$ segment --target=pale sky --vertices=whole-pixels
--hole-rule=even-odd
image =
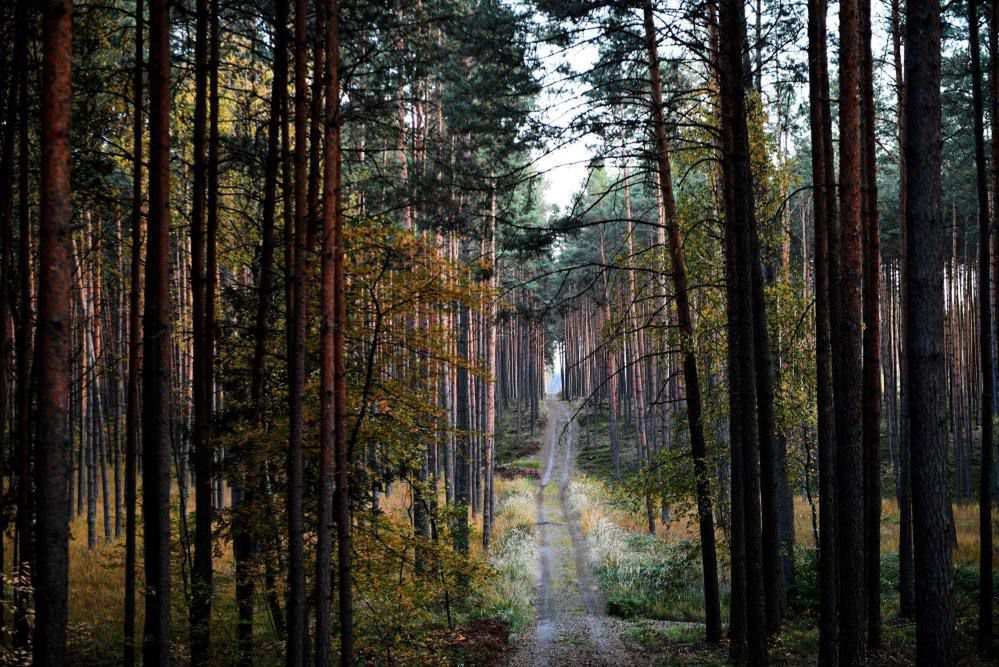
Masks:
[[[539,101],[542,119],[550,126],[565,128],[578,113],[585,87],[578,83],[564,83],[555,68],[568,62],[576,73],[588,70],[597,58],[597,47],[590,43],[564,50],[557,50],[547,44],[541,47],[544,70],[542,74],[543,88]],[[562,143],[549,146],[547,151],[535,151],[535,167],[544,175],[546,186],[546,201],[563,209],[568,205],[585,180],[591,154],[586,144],[586,136]]]

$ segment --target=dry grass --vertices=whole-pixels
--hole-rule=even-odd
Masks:
[[[962,565],[978,565],[980,546],[978,533],[979,507],[977,503],[953,504],[953,511],[957,543],[954,553],[954,563]],[[894,498],[882,500],[881,547],[882,552],[898,552],[900,521],[898,503]],[[814,548],[814,536],[811,509],[806,499],[801,497],[795,497],[795,526],[797,543]],[[994,527],[999,527],[999,510],[993,510],[992,522]],[[994,568],[999,572],[999,561]]]
[[[102,506],[97,504],[97,545],[92,549],[88,548],[86,515],[77,516],[70,524],[69,567],[69,609],[70,641],[76,648],[74,654],[89,664],[114,664],[123,644],[125,535],[107,542],[104,538]],[[226,604],[234,598],[232,550],[227,543],[216,542],[214,565],[217,603],[212,608],[219,639],[225,641],[228,628],[234,634],[231,604]],[[173,619],[176,633],[186,633],[187,610],[180,592],[183,586],[182,558],[179,550],[175,555]],[[141,513],[138,519],[136,579],[136,634],[141,638],[144,615],[143,597],[142,529]],[[11,542],[7,538],[5,553],[12,554]],[[175,538],[180,532],[175,523],[172,530]],[[189,509],[193,511],[193,498],[189,498]],[[176,523],[176,509],[172,515]],[[7,569],[12,565],[8,559]],[[180,646],[186,642],[176,642]]]
[[[499,535],[513,525],[534,523],[533,496],[530,504],[521,499],[515,511],[504,511],[503,504],[507,496],[519,495],[525,491],[532,495],[535,490],[532,479],[527,477],[506,478],[495,477],[494,486],[496,516],[494,521],[493,536]],[[378,500],[379,509],[394,521],[412,523],[413,504],[412,489],[408,483],[396,482]],[[469,513],[469,526],[470,556],[480,560],[484,558],[481,546],[481,540],[483,520],[481,513]],[[445,491],[441,486],[438,496],[439,507],[445,507]]]
[[[519,629],[528,623],[531,617],[535,587],[539,574],[539,552],[534,530],[536,523],[536,487],[528,477],[509,480],[495,480],[496,499],[493,538],[487,560],[493,575],[475,583],[481,597],[481,610],[485,616],[502,618],[514,629]]]

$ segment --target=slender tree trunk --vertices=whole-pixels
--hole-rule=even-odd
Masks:
[[[339,183],[339,168],[335,163],[334,144],[339,138],[338,73],[330,65],[333,61],[329,62],[324,75],[324,84],[326,88],[325,135],[321,266],[320,389],[321,422],[320,427],[320,475],[317,547],[316,595],[317,601],[316,623],[317,643],[316,665],[320,667],[331,664],[329,638],[332,632],[332,599],[331,576],[332,545],[334,529],[333,504],[335,437],[335,395],[334,329],[335,324],[334,291],[334,233]],[[336,17],[326,16],[327,26],[325,50],[329,51],[336,38],[332,32],[336,27]],[[330,11],[332,3],[325,3],[318,11]]]
[[[279,165],[279,143],[284,95],[287,88],[287,0],[280,0],[275,6],[275,48],[266,159],[257,307],[254,328],[254,350],[251,371],[251,402],[256,416],[263,428],[265,393],[266,348],[271,309],[274,254],[274,224],[277,194],[277,176]],[[251,469],[243,476],[235,492],[238,502],[234,524],[234,556],[236,572],[236,600],[238,612],[237,639],[238,664],[247,666],[253,663],[254,576],[250,567],[257,539],[250,514],[263,482],[261,475]],[[288,665],[300,665],[303,659],[304,635],[298,620],[290,612],[286,624],[286,659]],[[288,602],[305,593],[295,586],[300,577],[292,575],[297,566],[290,557]],[[301,606],[292,603],[288,612]],[[295,547],[289,545],[289,556]]]
[[[129,339],[127,388],[125,463],[126,546],[125,559],[125,577],[124,662],[126,667],[132,667],[135,662],[136,510],[137,501],[136,462],[138,450],[140,415],[139,397],[141,346],[142,348],[140,317],[141,297],[143,127],[143,40],[144,0],[137,0],[135,10],[135,42],[133,82],[133,105],[132,205],[130,239],[131,247],[129,293]]]
[[[900,516],[899,545],[899,573],[900,615],[911,618],[915,614],[910,454],[909,419],[909,381],[906,337],[903,330],[898,340],[899,370],[899,477],[897,481],[897,492]],[[896,86],[899,154],[898,163],[900,178],[899,196],[900,258],[899,281],[904,282],[907,269],[907,228],[905,221],[907,203],[906,190],[907,173],[905,154],[905,78],[902,59],[902,37],[900,0],[892,0],[891,13],[891,28]],[[900,329],[906,320],[907,306],[906,288],[899,291]]]
[[[5,105],[3,112],[4,126],[0,151],[0,445],[6,442],[8,421],[7,416],[11,393],[8,366],[15,358],[11,355],[10,334],[10,323],[14,298],[13,290],[9,290],[13,259],[13,209],[12,205],[14,153],[19,108],[24,109],[23,101],[19,106],[20,82],[25,65],[21,41],[26,39],[26,29],[22,28],[17,31],[10,76],[0,79],[9,82],[3,98]],[[14,9],[14,25],[26,27],[27,0],[18,0]],[[0,492],[3,492],[3,479],[6,475],[7,455],[6,450],[0,449]],[[0,575],[4,572],[5,555],[5,540],[0,540]],[[0,579],[0,604],[6,597],[5,583]],[[5,611],[0,608],[0,629],[6,629]],[[5,535],[9,520],[5,517],[0,520],[0,529]],[[4,57],[1,67],[6,70],[7,61]],[[19,115],[26,116],[26,111],[22,110]],[[11,475],[12,486],[15,478]]]
[[[216,336],[217,323],[216,316],[216,298],[218,278],[218,259],[217,246],[219,203],[219,85],[220,51],[220,0],[210,0],[209,107],[209,135],[207,177],[206,269],[205,273],[206,289],[204,309],[206,344],[205,376],[206,394],[205,400],[209,403],[208,435],[211,446],[210,450],[213,460],[220,456],[220,452],[215,451],[212,422],[217,403],[215,370]],[[220,510],[223,505],[220,477],[214,476],[215,507]]]
[[[741,397],[744,383],[740,363],[741,348],[744,344],[738,329],[736,307],[738,298],[736,284],[735,240],[731,226],[726,224],[724,242],[725,250],[726,286],[727,360],[729,412],[730,486],[730,527],[729,534],[730,556],[730,583],[729,658],[733,663],[747,662],[748,644],[746,549],[743,491],[744,476],[743,423],[745,419]]]
[[[981,418],[981,447],[979,499],[979,537],[980,551],[979,574],[979,613],[978,644],[980,652],[985,653],[991,649],[993,626],[993,594],[992,505],[994,374],[990,280],[991,271],[990,238],[995,212],[990,220],[988,205],[987,167],[985,149],[979,29],[978,0],[969,0],[970,44],[972,63],[975,139],[976,181],[978,200],[979,234],[979,346],[982,387]],[[999,70],[999,66],[992,64],[992,102],[993,128],[999,125],[996,113],[999,108],[999,83],[995,75]],[[991,54],[996,54],[999,43],[996,32],[995,13],[999,4],[993,1],[989,4],[992,17],[989,42]],[[999,164],[992,167],[999,180]],[[999,208],[993,201],[993,208]]]
[[[636,314],[640,307],[637,297],[637,289],[636,272],[630,268],[627,273],[625,308],[628,315],[625,321],[628,345],[632,352],[630,367],[634,378],[637,438],[641,459],[650,464],[652,454],[647,426],[647,401],[644,365],[644,338],[639,318]],[[622,170],[625,218],[629,263],[633,263],[635,255],[634,246],[635,227],[631,211],[630,188],[627,180],[628,176],[627,166],[623,165]],[[646,490],[645,497],[648,532],[655,535],[655,515],[651,494]],[[664,520],[669,516],[664,512]]]
[[[618,399],[617,386],[618,382],[617,353],[609,344],[606,351],[606,371],[609,408],[609,429],[610,451],[614,478],[620,477],[620,451],[618,433]],[[602,288],[602,321],[604,327],[608,327],[611,319],[610,296],[608,285],[608,271],[605,244],[605,225],[600,225],[600,250],[601,262],[604,266],[601,272]],[[518,392],[517,407],[517,433],[518,439],[520,432],[520,408],[521,398]]]
[[[327,179],[326,183],[329,193],[325,195],[328,211],[323,223],[328,233],[324,235],[324,262],[330,262],[324,267],[332,272],[333,321],[332,352],[333,373],[334,481],[333,513],[337,526],[337,567],[341,662],[346,667],[353,664],[353,636],[351,558],[351,526],[349,484],[352,465],[348,457],[348,443],[346,429],[346,378],[345,355],[346,304],[345,281],[345,242],[341,206],[340,182],[341,178],[340,127],[341,120],[339,103],[340,87],[339,69],[340,63],[339,0],[328,0],[327,53],[327,122],[326,151]]]
[[[730,315],[736,321],[732,331],[741,341],[736,344],[739,393],[733,397],[739,405],[741,440],[741,480],[736,481],[733,469],[733,489],[741,485],[745,565],[745,594],[741,602],[746,621],[747,660],[753,665],[767,662],[766,598],[762,544],[760,453],[757,414],[757,389],[755,377],[754,313],[752,302],[752,230],[755,225],[755,218],[745,93],[747,81],[743,58],[746,36],[744,6],[737,0],[723,0],[719,5],[719,73],[726,225],[730,244],[731,264],[730,276],[735,281],[731,295],[736,301],[730,308]]]
[[[778,512],[779,504],[778,492],[780,479],[778,468],[775,439],[774,394],[774,376],[764,294],[764,282],[758,232],[755,222],[750,230],[752,251],[751,262],[752,281],[751,292],[753,315],[753,338],[756,392],[757,400],[756,411],[758,423],[760,453],[763,572],[766,610],[766,629],[771,635],[779,632],[786,603],[783,581]]]
[[[493,491],[494,457],[496,430],[497,333],[496,329],[497,305],[499,279],[498,274],[498,260],[496,250],[496,184],[493,176],[490,194],[490,225],[488,246],[490,269],[488,282],[490,289],[488,296],[489,303],[484,314],[485,324],[485,349],[486,365],[489,375],[485,382],[484,401],[485,433],[484,451],[483,552],[488,554],[493,521]]]
[[[17,513],[15,520],[16,536],[16,571],[21,581],[28,581],[32,570],[33,546],[31,523],[33,512],[30,480],[31,476],[32,420],[31,410],[32,394],[32,283],[31,279],[32,233],[29,211],[29,146],[28,113],[21,112],[18,121],[19,222],[20,230],[18,266],[19,300],[17,328],[15,335],[16,377],[16,446],[15,456]],[[15,593],[15,646],[27,647],[29,639],[29,593],[22,585]],[[25,110],[28,104],[27,37],[19,32],[15,47],[15,68],[18,72],[19,108]],[[29,3],[23,0],[17,4],[22,12],[29,12]],[[70,444],[73,438],[70,430]],[[70,460],[70,477],[72,468]]]
[[[468,514],[470,498],[469,441],[470,418],[468,370],[466,364],[461,364],[456,368],[455,377],[455,428],[457,432],[455,444],[454,476],[455,500],[453,533],[455,551],[466,556],[469,550],[469,533]],[[459,359],[469,359],[469,315],[467,306],[458,303],[456,352]],[[457,257],[459,261],[464,259],[467,254],[463,246]],[[467,585],[467,577],[463,577],[462,583]],[[459,240],[459,244],[466,243]]]
[[[308,169],[306,137],[307,95],[307,31],[306,0],[295,0],[294,37],[295,73],[294,122],[295,142],[294,165],[294,229],[285,231],[292,238],[285,251],[290,253],[291,275],[285,278],[291,282],[291,298],[287,314],[288,350],[289,441],[286,462],[288,484],[287,503],[289,543],[289,575],[292,580],[288,609],[289,625],[293,617],[301,620],[303,635],[300,662],[305,660],[304,626],[306,622],[303,495],[304,491],[303,437],[305,378],[305,344],[307,307],[306,264],[308,212],[306,207]],[[317,635],[317,656],[324,650],[328,637],[328,630],[323,636]],[[328,567],[328,562],[317,561],[317,568]],[[289,650],[288,665],[293,664],[294,654]],[[286,208],[285,220],[290,217]],[[290,177],[286,168],[285,178]]]
[[[170,26],[167,0],[152,0],[150,7],[150,132],[149,213],[145,284],[142,409],[143,413],[143,504],[146,601],[143,664],[149,666],[169,664],[171,643],[170,622],[170,502],[171,424],[170,393],[171,381],[170,220]]]
[[[862,116],[861,121],[861,215],[863,249],[862,258],[863,290],[862,297],[863,339],[862,433],[864,528],[863,540],[868,648],[875,650],[881,645],[880,540],[881,525],[880,442],[881,421],[880,296],[881,267],[880,258],[880,234],[877,192],[874,92],[873,87],[873,60],[871,42],[871,0],[859,0],[862,72],[861,93]]]
[[[191,267],[194,370],[192,391],[193,401],[193,443],[195,463],[195,548],[192,576],[190,619],[191,661],[195,666],[210,663],[210,624],[213,580],[211,527],[212,523],[212,457],[210,437],[212,387],[208,376],[209,332],[206,327],[205,211],[207,184],[207,163],[206,136],[209,63],[208,50],[209,0],[196,0],[195,78],[195,100],[193,136],[193,203],[191,215]]]
[[[39,259],[40,270],[48,279],[40,283],[38,296],[36,430],[36,568],[34,574],[35,628],[32,660],[39,665],[65,664],[66,659],[66,629],[68,609],[68,560],[67,463],[71,435],[68,428],[70,388],[70,329],[66,326],[71,316],[71,272],[70,117],[72,42],[72,6],[70,0],[50,0],[44,4],[41,106],[41,163]]]
[[[844,391],[835,395],[837,434],[836,485],[838,530],[837,541],[839,565],[838,611],[839,615],[839,664],[856,666],[864,660],[865,643],[864,546],[862,395],[855,389],[862,386],[863,323],[862,294],[862,151],[861,131],[862,99],[860,91],[861,45],[859,0],[844,0],[840,7],[840,158],[839,181],[840,227],[838,272],[835,278],[839,305],[834,346],[836,386]]]
[[[940,6],[938,0],[907,0],[905,34],[906,125],[905,130],[908,247],[906,273],[907,306],[906,333],[910,380],[910,422],[915,566],[916,652],[917,665],[950,665],[953,657],[954,617],[951,563],[953,545],[946,475],[947,458],[943,329],[943,263],[944,229],[941,206],[941,118],[940,114],[941,40]]]
[[[673,193],[657,41],[651,0],[643,0],[644,36],[651,77],[651,90],[655,130],[657,166],[659,173],[659,182],[666,210],[673,285],[675,294],[678,319],[684,351],[684,369],[688,422],[691,444],[691,452],[697,479],[696,487],[705,601],[706,640],[715,643],[721,640],[721,620],[712,503],[706,468],[706,447],[703,429],[701,399],[696,358],[693,347],[693,328],[687,282],[687,271]]]

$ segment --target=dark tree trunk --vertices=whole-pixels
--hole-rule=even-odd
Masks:
[[[863,323],[862,296],[862,225],[861,104],[860,85],[861,47],[858,0],[844,0],[840,7],[840,138],[839,201],[840,207],[839,254],[836,291],[839,303],[838,316],[834,324],[834,364],[837,448],[836,471],[838,572],[839,660],[840,665],[856,665],[863,661],[865,648],[864,543],[862,396],[856,389],[862,386]]]
[[[12,192],[11,183],[17,103],[16,74],[12,73],[4,101],[5,124],[0,152],[0,225],[0,443],[6,442],[8,421],[7,417],[10,392],[11,387],[8,381],[8,364],[11,359],[10,350],[9,322],[11,315],[11,305],[14,300],[13,290],[8,290],[12,261]],[[0,483],[5,476],[6,452],[0,448]],[[0,563],[5,562],[5,544],[0,539]],[[0,579],[0,603],[4,600],[6,593],[4,582]],[[7,529],[7,518],[0,519],[0,531],[5,533]],[[5,627],[5,612],[0,609],[0,631]],[[0,80],[5,80],[5,72],[0,69]],[[7,62],[3,59],[0,66],[5,69]]]
[[[332,443],[326,442],[327,450],[324,454],[324,469],[329,470],[329,444],[333,445],[333,474],[335,486],[332,502],[332,514],[337,530],[337,574],[339,613],[341,664],[347,666],[353,663],[353,639],[351,553],[351,526],[349,484],[351,465],[348,455],[348,441],[346,429],[346,378],[345,355],[346,302],[345,283],[345,247],[341,205],[340,102],[340,69],[339,0],[327,0],[326,74],[326,108],[327,112],[325,158],[326,171],[324,187],[323,287],[324,341],[325,353],[323,357],[325,384],[323,394],[327,417],[332,407]]]
[[[216,312],[216,299],[218,279],[218,257],[217,248],[219,201],[219,81],[220,51],[220,0],[210,0],[209,105],[209,126],[207,180],[207,211],[204,322],[206,341],[205,380],[207,401],[209,405],[208,436],[212,446],[210,450],[213,459],[219,455],[214,450],[213,422],[216,398],[215,387],[215,362],[217,325]],[[216,489],[215,508],[223,507],[223,497],[220,478],[215,477],[213,485]]]
[[[265,161],[265,175],[257,307],[254,328],[254,349],[251,370],[251,403],[257,418],[264,427],[266,351],[272,304],[274,251],[274,228],[277,193],[277,177],[279,166],[279,142],[287,82],[287,0],[276,2],[274,26],[275,42],[267,150]],[[254,510],[254,504],[264,484],[262,476],[250,468],[242,477],[235,494],[238,499],[234,529],[234,556],[236,571],[236,599],[238,611],[237,641],[238,663],[249,666],[253,661],[253,608],[254,584],[251,563],[257,542],[251,514]],[[286,656],[288,665],[300,665],[304,659],[304,629],[292,612],[285,622]],[[295,585],[301,579],[296,573],[303,564],[291,557],[295,546],[289,545],[289,581],[288,602],[305,593]],[[290,612],[302,607],[293,604],[288,607]]]
[[[193,342],[193,441],[195,472],[195,548],[191,584],[190,626],[191,660],[194,665],[208,664],[210,660],[210,624],[213,581],[212,562],[212,456],[210,434],[212,387],[208,372],[209,337],[211,333],[206,326],[205,212],[207,181],[206,131],[209,64],[208,59],[208,45],[209,11],[208,0],[197,0],[196,9],[195,74],[195,100],[193,136],[193,201],[191,217],[191,266]]]
[[[15,334],[16,384],[15,463],[17,512],[15,519],[15,565],[18,576],[25,580],[30,576],[33,546],[31,523],[33,513],[30,475],[32,423],[31,417],[32,301],[31,277],[32,231],[29,216],[29,177],[28,88],[27,56],[28,46],[26,30],[19,30],[15,41],[14,68],[17,78],[17,108],[21,110],[17,119],[18,145],[18,159],[19,221],[20,229],[18,265],[18,309]],[[29,593],[22,587],[15,591],[15,646],[27,647],[29,638]],[[17,3],[18,16],[17,25],[27,25],[30,3],[24,0]],[[14,115],[8,113],[8,120],[13,128]],[[15,99],[11,85],[11,100]]]
[[[979,291],[979,338],[980,368],[982,382],[981,421],[981,448],[979,502],[979,543],[985,547],[980,549],[979,578],[979,613],[978,646],[983,654],[991,649],[993,621],[992,479],[993,457],[993,400],[994,388],[992,322],[990,283],[991,263],[990,248],[991,222],[988,207],[987,167],[985,149],[982,88],[983,84],[980,57],[978,0],[969,0],[970,49],[972,60],[976,177],[979,225],[979,264],[978,269]],[[990,47],[994,62],[997,45],[995,22],[991,24]],[[994,80],[993,85],[993,123],[999,123],[994,114],[999,107]],[[991,7],[994,13],[999,3],[992,2]],[[999,165],[992,167],[999,175]]]
[[[832,665],[836,663],[838,637],[837,590],[835,474],[835,418],[832,369],[831,327],[830,238],[832,221],[836,216],[836,194],[831,139],[831,121],[827,56],[826,0],[810,0],[808,5],[810,126],[812,145],[812,164],[815,240],[816,343],[817,428],[820,494],[819,577],[820,603],[820,665]]]
[[[0,71],[0,79],[8,84],[3,99],[5,105],[3,109],[4,124],[0,154],[0,486],[6,474],[7,453],[3,445],[7,439],[8,414],[11,392],[8,367],[15,357],[11,355],[10,324],[15,295],[11,283],[11,273],[13,269],[13,208],[12,204],[15,139],[18,122],[18,109],[24,106],[23,100],[19,102],[20,84],[25,66],[21,41],[25,40],[27,0],[18,0],[14,13],[14,25],[18,26],[9,79],[4,71]],[[0,539],[0,564],[5,562],[5,541]],[[0,530],[6,535],[8,519],[5,515],[0,521]],[[4,600],[6,593],[5,583],[0,579],[0,601]],[[5,628],[5,611],[0,608],[0,629]],[[6,70],[7,60],[3,58],[0,67]],[[23,111],[19,114],[24,117],[27,112]],[[4,20],[8,18],[5,11]]]
[[[667,216],[667,231],[678,320],[685,351],[683,361],[688,421],[692,455],[697,483],[696,487],[705,601],[706,640],[715,643],[721,639],[721,620],[712,503],[706,467],[706,447],[703,429],[701,397],[696,359],[693,348],[693,328],[687,282],[687,270],[676,212],[671,173],[656,31],[651,0],[643,0],[644,34],[648,63],[651,75],[651,90],[659,181]]]
[[[339,72],[340,64],[339,0],[329,0],[327,35],[327,107],[329,111],[327,140],[331,145],[327,150],[327,168],[335,170],[332,238],[333,270],[333,349],[334,383],[333,387],[335,452],[334,459],[335,490],[334,495],[334,515],[337,526],[337,565],[341,664],[347,667],[353,664],[353,636],[351,559],[352,555],[349,482],[353,465],[348,456],[348,442],[346,426],[346,354],[345,350],[346,324],[345,244],[340,186],[341,175],[340,128],[341,119],[339,106],[340,84]]]
[[[320,225],[319,205],[322,185],[321,178],[321,164],[325,116],[324,100],[325,76],[325,43],[326,37],[325,8],[321,5],[317,5],[315,11],[313,54],[312,96],[310,101],[309,154],[309,179],[307,197],[307,209],[308,213],[306,246],[310,249],[314,248],[316,234]]]
[[[33,644],[33,662],[38,665],[60,665],[66,662],[66,631],[68,608],[68,509],[66,501],[70,444],[69,417],[70,381],[71,300],[72,270],[71,246],[70,142],[72,35],[72,3],[68,0],[51,0],[44,4],[41,105],[41,153],[39,269],[47,279],[39,283],[37,338],[36,449],[35,482],[36,486],[35,567],[34,573],[35,629]]]
[[[783,578],[778,514],[780,481],[774,432],[774,380],[764,292],[764,282],[760,252],[760,246],[755,220],[750,230],[752,249],[751,263],[752,281],[751,288],[755,377],[757,402],[756,410],[759,436],[763,571],[765,596],[766,628],[771,635],[779,632],[786,603]]]
[[[741,485],[743,534],[745,559],[745,594],[741,602],[746,622],[747,661],[754,665],[767,662],[766,598],[762,544],[760,458],[754,344],[754,317],[752,293],[752,238],[755,216],[745,95],[748,75],[744,68],[743,53],[746,43],[745,7],[737,0],[723,0],[719,5],[719,78],[726,230],[729,240],[730,266],[729,277],[735,280],[730,295],[735,301],[729,307],[729,313],[735,324],[731,329],[739,341],[736,346],[737,394],[733,396],[741,419],[741,481],[735,478],[736,468],[733,464],[733,489]]]
[[[730,474],[730,526],[729,536],[731,564],[730,569],[731,592],[729,605],[730,611],[729,631],[730,651],[729,656],[732,663],[746,662],[748,646],[746,604],[747,600],[746,561],[746,549],[743,492],[744,469],[743,464],[743,424],[744,418],[741,401],[743,383],[740,365],[740,349],[742,342],[738,332],[736,306],[737,300],[734,234],[727,224],[725,234],[726,276],[726,313],[728,341],[727,369],[728,373]]]
[[[171,417],[170,400],[171,380],[170,222],[170,25],[167,0],[152,0],[150,7],[150,61],[149,65],[150,121],[149,213],[145,281],[142,412],[143,504],[146,601],[143,664],[149,666],[169,664],[171,644],[170,623],[170,511]]]
[[[321,667],[331,664],[332,604],[331,562],[334,527],[333,503],[334,487],[334,460],[336,444],[335,352],[334,331],[335,323],[334,284],[335,278],[334,253],[336,218],[339,213],[338,203],[340,182],[339,165],[334,162],[338,156],[335,148],[339,141],[339,100],[338,61],[330,58],[323,74],[326,93],[324,163],[321,267],[320,392],[321,421],[320,426],[320,467],[319,512],[317,547],[316,595],[317,599],[316,628],[317,639],[316,666]],[[324,49],[330,57],[338,39],[334,32],[338,27],[336,17],[329,12],[335,8],[335,3],[326,3],[317,10],[324,13],[326,31]]]
[[[294,229],[285,231],[288,238],[286,264],[291,266],[290,275],[286,276],[291,292],[286,315],[288,356],[289,437],[286,464],[288,484],[287,502],[289,547],[289,575],[291,582],[288,603],[289,628],[293,617],[302,623],[301,656],[288,651],[288,665],[304,663],[306,650],[304,637],[306,620],[304,548],[303,479],[303,428],[305,377],[305,348],[307,293],[305,277],[307,212],[306,207],[307,165],[306,126],[306,0],[296,0],[294,33],[295,69],[294,123],[295,141],[293,188],[294,192]],[[317,656],[321,652],[328,635],[317,635]],[[291,202],[286,200],[285,221],[289,220]],[[278,29],[286,32],[287,12],[285,7],[285,20]],[[289,175],[286,154],[285,169],[286,188]]]
[[[130,238],[131,245],[129,300],[129,340],[127,384],[125,463],[126,546],[125,556],[124,651],[124,665],[131,667],[135,662],[136,513],[137,498],[136,469],[138,450],[140,411],[140,365],[142,341],[140,324],[141,290],[143,131],[143,0],[137,0],[135,10],[135,44],[133,82],[133,105],[132,205]]]
[[[905,336],[903,331],[898,340],[899,370],[899,473],[896,483],[900,518],[899,541],[899,570],[900,616],[911,618],[914,613],[914,580],[909,423],[909,394],[908,361]],[[892,0],[891,13],[891,27],[894,64],[897,84],[897,109],[899,154],[898,163],[900,178],[899,192],[900,262],[900,282],[905,280],[907,249],[907,228],[905,224],[907,179],[904,138],[905,118],[905,79],[902,60],[902,42],[900,0]],[[899,296],[900,321],[904,323],[907,311],[906,289],[900,289]]]
[[[861,96],[862,100],[861,177],[863,264],[863,371],[862,405],[864,536],[863,542],[867,625],[867,647],[878,649],[881,643],[880,544],[881,518],[880,451],[881,406],[880,311],[880,234],[877,197],[875,119],[873,80],[873,60],[871,48],[871,0],[859,0],[862,69]]]
[[[906,125],[905,132],[908,243],[906,285],[907,298],[906,331],[910,386],[910,419],[916,612],[917,663],[923,665],[951,665],[953,657],[954,617],[951,562],[953,542],[947,484],[947,445],[945,383],[943,264],[944,230],[941,207],[941,118],[940,114],[941,42],[940,3],[936,0],[907,0],[905,34]]]

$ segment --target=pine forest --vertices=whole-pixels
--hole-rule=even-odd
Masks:
[[[61,0],[0,0],[0,281],[0,664],[83,667],[417,665],[505,667],[703,665],[995,665],[999,659],[999,508],[999,314],[999,0]]]

